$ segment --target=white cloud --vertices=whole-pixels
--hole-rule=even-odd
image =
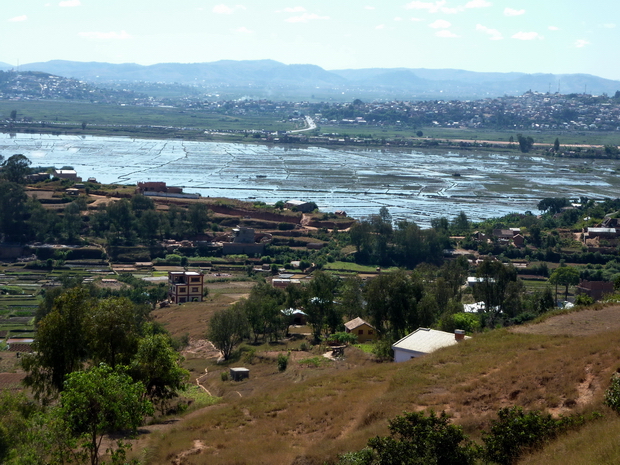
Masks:
[[[612,29],[616,27],[616,24],[612,23],[607,23],[602,26],[605,28]]]
[[[451,31],[443,29],[445,30],[442,30],[438,31],[434,34],[438,37],[445,38],[454,38],[459,37]]]
[[[224,4],[220,4],[215,6],[214,6],[212,11],[217,14],[232,14],[236,11],[241,10],[245,10],[246,8],[244,6],[240,5],[235,5],[234,7],[230,7]]]
[[[518,10],[507,7],[504,10],[504,15],[507,16],[517,16],[522,15],[526,12],[525,11],[524,9]]]
[[[365,6],[364,9],[369,10],[375,10],[375,7],[371,6]]]
[[[485,33],[489,35],[489,40],[502,40],[503,38],[502,34],[497,30],[495,29],[489,28],[480,24],[476,24],[476,30]]]
[[[488,7],[492,6],[492,3],[487,1],[488,0],[472,0],[465,4],[465,8],[479,8]]]
[[[446,0],[441,0],[433,2],[426,2],[418,0],[415,0],[405,6],[406,9],[426,10],[430,13],[435,13],[441,10],[442,6],[446,4]]]
[[[515,39],[522,40],[528,40],[543,39],[543,36],[542,36],[536,32],[524,32],[520,31],[512,36],[511,37]]]
[[[26,15],[22,15],[20,16],[19,16],[12,18],[7,21],[11,22],[20,22],[28,20]]]
[[[464,8],[462,7],[455,7],[451,8],[443,7],[445,8],[441,8],[441,12],[447,14],[456,14],[464,10]]]
[[[381,30],[385,29],[385,25],[383,24],[379,25],[374,28],[377,30]]]
[[[416,22],[424,21],[423,20],[423,19],[415,17],[413,17],[409,20]]]
[[[124,30],[123,31],[117,32],[80,32],[78,35],[81,37],[89,39],[110,40],[119,40],[130,39],[133,37]]]
[[[556,26],[550,26],[549,25],[548,30],[552,31],[556,31],[560,30],[560,28]]]
[[[248,29],[248,28],[242,26],[242,27],[237,28],[232,31],[239,33],[248,34],[254,33],[253,32],[253,31]]]
[[[395,17],[394,20],[395,21],[397,22],[402,21],[402,18],[400,17]]]
[[[303,13],[302,15],[298,16],[291,17],[285,20],[286,22],[295,23],[306,23],[313,20],[327,20],[331,18],[328,16],[322,16],[312,13]]]
[[[577,40],[574,45],[575,45],[576,48],[581,48],[585,47],[585,46],[590,44],[591,43],[585,40],[581,39],[579,40]]]
[[[81,6],[81,4],[80,0],[65,0],[67,1],[63,1],[59,2],[59,6],[62,7],[74,7]]]
[[[428,27],[439,29],[445,29],[450,27],[451,23],[445,20],[439,19],[428,25],[430,26]]]
[[[282,10],[283,12],[292,13],[302,13],[306,11],[307,10],[303,7],[299,6],[295,7],[289,7]]]

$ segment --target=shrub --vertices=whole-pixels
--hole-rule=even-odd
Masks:
[[[343,332],[338,332],[329,336],[328,341],[336,342],[342,344],[353,344],[357,342],[357,337],[355,334]]]
[[[229,375],[227,371],[222,371],[220,374],[221,380],[224,382],[228,381],[229,377]]]
[[[504,465],[510,465],[516,463],[517,459],[525,452],[542,446],[544,442],[556,436],[559,431],[560,420],[554,420],[550,414],[543,414],[536,411],[526,412],[520,407],[511,407],[498,410],[498,419],[492,422],[490,432],[483,433],[483,439],[485,446],[485,454],[488,460]]]
[[[450,424],[449,418],[445,412],[437,416],[432,410],[427,417],[423,412],[411,413],[405,412],[403,416],[398,416],[389,423],[390,437],[376,437],[368,441],[368,446],[373,450],[378,461],[363,461],[351,463],[392,463],[415,464],[436,464],[440,465],[457,464],[473,464],[477,453],[476,449],[466,437],[460,426]],[[368,459],[367,455],[359,458]]]
[[[284,372],[287,368],[288,362],[288,357],[283,354],[279,354],[277,360],[278,369],[280,372]]]
[[[606,390],[604,398],[604,403],[612,409],[617,413],[620,414],[620,375],[616,372],[611,379],[611,383],[608,389]]]

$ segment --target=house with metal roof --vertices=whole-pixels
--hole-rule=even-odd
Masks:
[[[454,333],[445,332],[428,328],[419,328],[398,341],[391,346],[394,352],[394,362],[401,362],[433,352],[439,349],[457,344],[471,337],[465,335],[465,331],[456,329]]]

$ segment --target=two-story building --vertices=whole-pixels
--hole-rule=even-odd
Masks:
[[[195,272],[182,271],[180,272],[168,272],[168,281],[169,287],[168,296],[171,303],[201,302],[203,298],[204,281],[204,277],[201,273]]]

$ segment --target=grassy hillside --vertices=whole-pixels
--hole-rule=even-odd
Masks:
[[[198,374],[205,367],[208,371],[201,384],[223,399],[219,405],[195,412],[168,429],[152,433],[145,458],[148,463],[164,463],[176,459],[181,463],[321,464],[344,452],[362,448],[370,437],[387,433],[387,420],[406,411],[445,410],[476,440],[500,407],[519,405],[529,409],[546,409],[556,415],[597,410],[606,413],[603,419],[550,445],[548,451],[527,458],[527,463],[549,463],[548,455],[582,454],[571,463],[619,463],[620,449],[610,441],[620,428],[620,421],[602,405],[602,397],[611,375],[620,365],[620,331],[616,330],[581,335],[567,324],[566,334],[547,335],[510,332],[504,329],[477,335],[467,342],[406,363],[377,363],[356,348],[347,348],[344,360],[312,363],[318,352],[291,351],[288,369],[280,374],[275,360],[276,354],[298,347],[293,343],[258,348],[254,356],[235,362],[232,366],[247,366],[251,371],[250,379],[240,382],[222,381],[219,373],[228,369],[210,360],[189,360]],[[619,307],[610,311],[618,318],[620,311]]]

